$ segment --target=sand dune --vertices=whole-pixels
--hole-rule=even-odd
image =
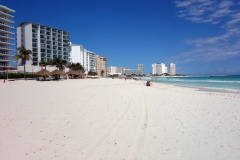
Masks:
[[[184,88],[161,84],[155,84],[151,87],[147,87],[143,85],[144,82],[128,80],[96,79],[98,80],[81,80],[80,79],[57,82],[17,81],[4,83],[0,80],[0,159],[7,160],[46,160],[50,159],[69,160],[124,160],[157,160],[161,159],[170,160],[174,160],[178,159],[187,160],[193,159],[198,160],[216,159],[220,160],[227,159],[240,159],[240,94],[232,93],[210,92],[199,91],[193,88]]]

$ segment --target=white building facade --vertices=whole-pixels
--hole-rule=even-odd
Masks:
[[[165,73],[168,73],[168,67],[165,66]]]
[[[70,62],[75,63],[79,63],[84,67],[86,75],[89,71],[96,72],[96,54],[92,52],[88,51],[87,50],[83,48],[83,46],[75,44],[73,44],[70,42],[71,51],[70,54]]]
[[[161,63],[156,63],[152,64],[152,74],[161,74],[166,73],[165,70],[165,64]]]
[[[14,54],[9,52],[14,51],[14,47],[8,47],[11,46],[15,45],[14,43],[9,40],[14,40],[14,37],[10,36],[11,35],[16,34],[10,29],[14,29],[14,26],[10,24],[15,22],[11,19],[8,18],[12,18],[15,17],[7,13],[15,13],[15,11],[5,6],[0,5],[0,72],[6,72],[6,70],[13,71],[17,70],[15,66],[10,65],[9,62],[15,62],[15,60],[13,58]]]
[[[23,46],[27,49],[32,51],[33,54],[32,61],[28,61],[27,60],[26,65],[34,65],[39,66],[42,60],[43,61],[49,61],[56,57],[58,57],[63,60],[70,61],[69,56],[70,56],[69,52],[70,52],[69,44],[70,36],[70,32],[54,28],[39,24],[31,22],[23,22],[18,26],[17,27],[17,47],[19,47]],[[22,64],[21,60],[19,60],[17,64],[21,66]]]
[[[142,70],[144,73],[144,65],[142,64],[138,64],[137,67],[138,70]]]
[[[176,65],[172,63],[170,63],[170,75],[176,75]]]
[[[143,75],[143,72],[144,71],[140,70],[127,69],[123,70],[123,74],[126,75]]]

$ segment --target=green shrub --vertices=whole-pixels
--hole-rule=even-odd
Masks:
[[[9,80],[10,79],[24,78],[24,74],[10,73],[8,75]],[[26,74],[26,78],[31,78],[42,77],[40,75],[30,74]],[[0,74],[0,79],[7,79],[7,74]]]

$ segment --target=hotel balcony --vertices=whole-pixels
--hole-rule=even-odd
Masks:
[[[41,30],[40,33],[41,34],[46,35],[46,32]]]
[[[38,57],[38,54],[33,54],[33,57]]]
[[[57,58],[57,55],[53,55],[53,58]]]
[[[52,29],[52,32],[56,32],[57,34],[57,30],[56,29]]]
[[[0,68],[16,68],[18,66],[14,65],[7,64],[3,65],[5,64],[0,64]]]
[[[8,56],[8,57],[16,55],[13,53],[9,53],[5,51],[0,51],[0,56],[6,56],[4,57]]]
[[[32,51],[34,52],[38,52],[38,49],[34,48],[33,49]]]
[[[66,32],[63,32],[64,35],[68,35],[69,37],[70,34]]]
[[[46,27],[44,26],[40,26],[40,29],[46,30]]]
[[[47,58],[52,58],[52,55],[51,54],[47,54]]]
[[[3,33],[10,34],[16,34],[12,31],[8,30],[1,28],[0,27],[0,31]]]
[[[13,59],[5,58],[1,58],[0,56],[0,62],[15,62],[15,60]]]
[[[46,41],[44,40],[40,40],[40,43],[44,43],[45,45]]]
[[[48,48],[45,46],[41,45],[41,48]]]
[[[9,17],[13,18],[15,17],[11,15],[2,11],[0,11],[0,15],[7,17]]]
[[[12,25],[6,24],[2,22],[0,22],[0,26],[6,27],[7,28],[14,29],[14,26]]]
[[[70,38],[65,36],[63,36],[63,39],[70,40]]]
[[[40,38],[43,39],[48,39],[46,37],[41,35]]]
[[[46,54],[40,54],[42,55],[40,56],[45,58],[46,56]]]
[[[9,45],[16,45],[12,42],[0,40],[0,44]]]
[[[33,44],[34,43],[38,43],[38,40],[36,39],[32,39]]]
[[[32,34],[33,39],[34,38],[38,38],[38,37],[36,34]]]
[[[32,25],[32,28],[38,29],[38,26],[34,25]]]
[[[8,23],[14,23],[14,21],[5,17],[1,16],[0,15],[0,20]]]
[[[38,58],[33,58],[33,61],[38,61]]]
[[[0,46],[0,49],[3,50],[10,51],[14,51],[14,48],[7,47],[5,46]]]
[[[11,40],[14,40],[14,37],[10,36],[5,36],[0,34],[0,38]]]
[[[37,30],[33,29],[32,28],[32,33],[37,33]]]

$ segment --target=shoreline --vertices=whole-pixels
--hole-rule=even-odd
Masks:
[[[152,83],[157,84],[163,84],[175,86],[187,88],[192,88],[199,89],[199,91],[214,92],[230,93],[233,93],[240,94],[240,90],[225,89],[219,88],[215,88],[205,87],[199,86],[187,85],[183,84],[185,85],[175,84],[169,83],[165,82],[167,83],[157,82],[153,82],[149,81]],[[147,81],[145,80],[138,80],[141,81]]]

